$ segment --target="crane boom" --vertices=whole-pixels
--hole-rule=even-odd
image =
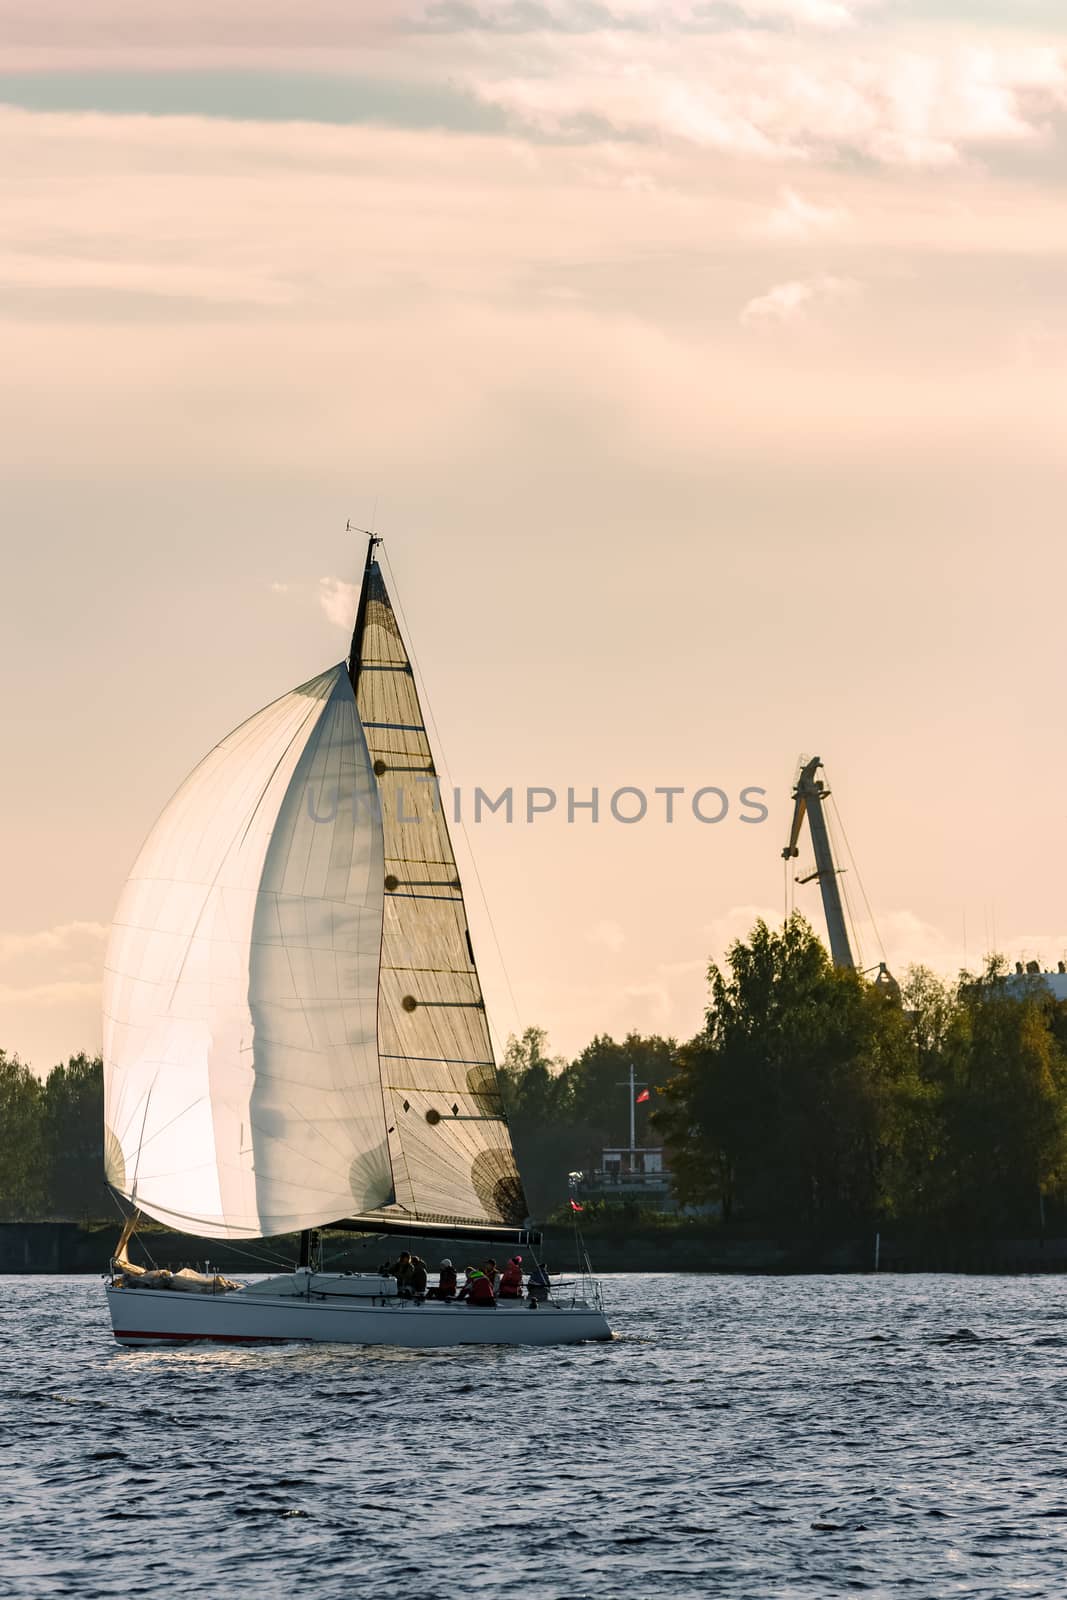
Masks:
[[[836,966],[852,968],[856,965],[849,938],[838,881],[839,870],[834,861],[823,805],[830,792],[816,774],[821,765],[821,758],[815,756],[801,767],[793,793],[795,805],[789,842],[781,854],[785,860],[799,856],[798,840],[803,821],[807,817],[815,857],[816,871],[808,877],[797,881],[808,882],[813,878],[819,881],[832,958]]]

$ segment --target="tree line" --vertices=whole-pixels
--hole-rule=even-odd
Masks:
[[[983,971],[947,983],[923,968],[910,969],[898,993],[835,966],[806,920],[796,915],[776,929],[761,921],[709,973],[709,1000],[703,1028],[688,1042],[632,1033],[620,1041],[600,1034],[571,1062],[550,1054],[545,1030],[534,1027],[509,1040],[501,1067],[501,1087],[532,1215],[542,1220],[568,1214],[569,1174],[600,1168],[603,1149],[629,1145],[630,1065],[650,1098],[635,1109],[637,1145],[663,1145],[678,1204],[716,1216],[724,1226],[845,1231],[882,1224],[1006,1235],[1067,1230],[1067,1001],[1057,1001],[1039,976],[1016,976],[992,958]],[[109,1216],[110,1208],[103,1182],[101,1063],[79,1054],[41,1080],[16,1058],[0,1052],[0,1218]]]
[[[101,1218],[114,1214],[105,1191],[103,1165],[103,1092],[101,1059],[79,1054],[56,1066],[43,1081],[15,1056],[0,1050],[0,1220]]]
[[[682,1202],[717,1205],[726,1223],[740,1217],[840,1230],[883,1221],[919,1227],[1008,1234],[1064,1226],[1067,1177],[1067,1002],[1057,1001],[1040,976],[1009,976],[1005,962],[993,957],[979,975],[964,973],[949,984],[923,968],[911,968],[898,995],[836,966],[803,918],[795,916],[777,930],[758,921],[749,938],[732,946],[725,969],[709,968],[710,998],[704,1029],[680,1049],[655,1122],[670,1150],[676,1191]]]
[[[631,1059],[652,1089],[647,1126],[637,1143],[664,1144],[677,1202],[719,1216],[724,1224],[840,1232],[884,1224],[1005,1236],[1067,1229],[1067,1001],[1057,1001],[1040,975],[1017,977],[999,957],[949,983],[923,968],[911,968],[899,992],[834,965],[808,923],[797,914],[777,929],[761,921],[730,949],[725,966],[709,966],[709,1001],[703,1029],[687,1043],[632,1035],[621,1044],[599,1037],[569,1066],[548,1061],[539,1029],[512,1043],[505,1061],[505,1086],[519,1159],[543,1216],[559,1203],[569,1169],[599,1165],[599,1146],[626,1143],[627,1097],[617,1088]]]

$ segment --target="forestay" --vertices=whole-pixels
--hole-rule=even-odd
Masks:
[[[526,1205],[503,1115],[492,1048],[458,872],[439,795],[436,771],[408,656],[378,562],[368,560],[351,665],[358,706],[379,787],[385,850],[385,899],[379,1006],[379,1048],[395,1193],[389,1216],[407,1215],[424,1222],[523,1223]]]
[[[151,1216],[210,1238],[256,1237],[315,1226],[389,1201],[391,1176],[376,1044],[377,990],[383,897],[382,828],[375,785],[347,671],[342,664],[290,693],[247,721],[211,752],[170,802],[144,845],[119,904],[106,963],[104,1018],[106,1160],[108,1180],[116,1190]]]

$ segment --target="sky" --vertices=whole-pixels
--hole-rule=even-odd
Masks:
[[[1052,0],[342,0],[35,0],[0,0],[0,470],[4,508],[0,586],[0,1044],[43,1071],[73,1050],[98,1050],[100,977],[108,922],[139,843],[171,793],[206,750],[248,714],[346,654],[365,525],[381,532],[448,774],[469,819],[455,840],[496,1038],[536,1023],[569,1056],[597,1033],[637,1029],[687,1037],[701,1025],[707,961],[792,902],[823,929],[816,885],[791,886],[782,861],[798,754],[822,755],[852,854],[844,881],[858,909],[863,960],[955,972],[992,949],[1052,966],[1067,953],[1063,663],[1067,207],[1067,14]],[[517,795],[517,814],[471,815],[475,787]],[[625,786],[649,797],[643,821],[616,821],[609,797]],[[691,795],[708,787],[728,797],[721,822],[697,821]],[[743,822],[742,789],[765,789],[766,821]],[[556,810],[525,818],[527,788],[554,790]],[[684,790],[669,824],[658,787]],[[568,788],[601,809],[565,813]]]

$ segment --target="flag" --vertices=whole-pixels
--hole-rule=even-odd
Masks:
[[[640,1104],[649,1101],[650,1097],[650,1091],[646,1088],[639,1093],[636,1098],[636,1104]]]
[[[585,1209],[583,1206],[572,1198],[569,1202],[571,1208],[573,1212],[581,1212]]]

